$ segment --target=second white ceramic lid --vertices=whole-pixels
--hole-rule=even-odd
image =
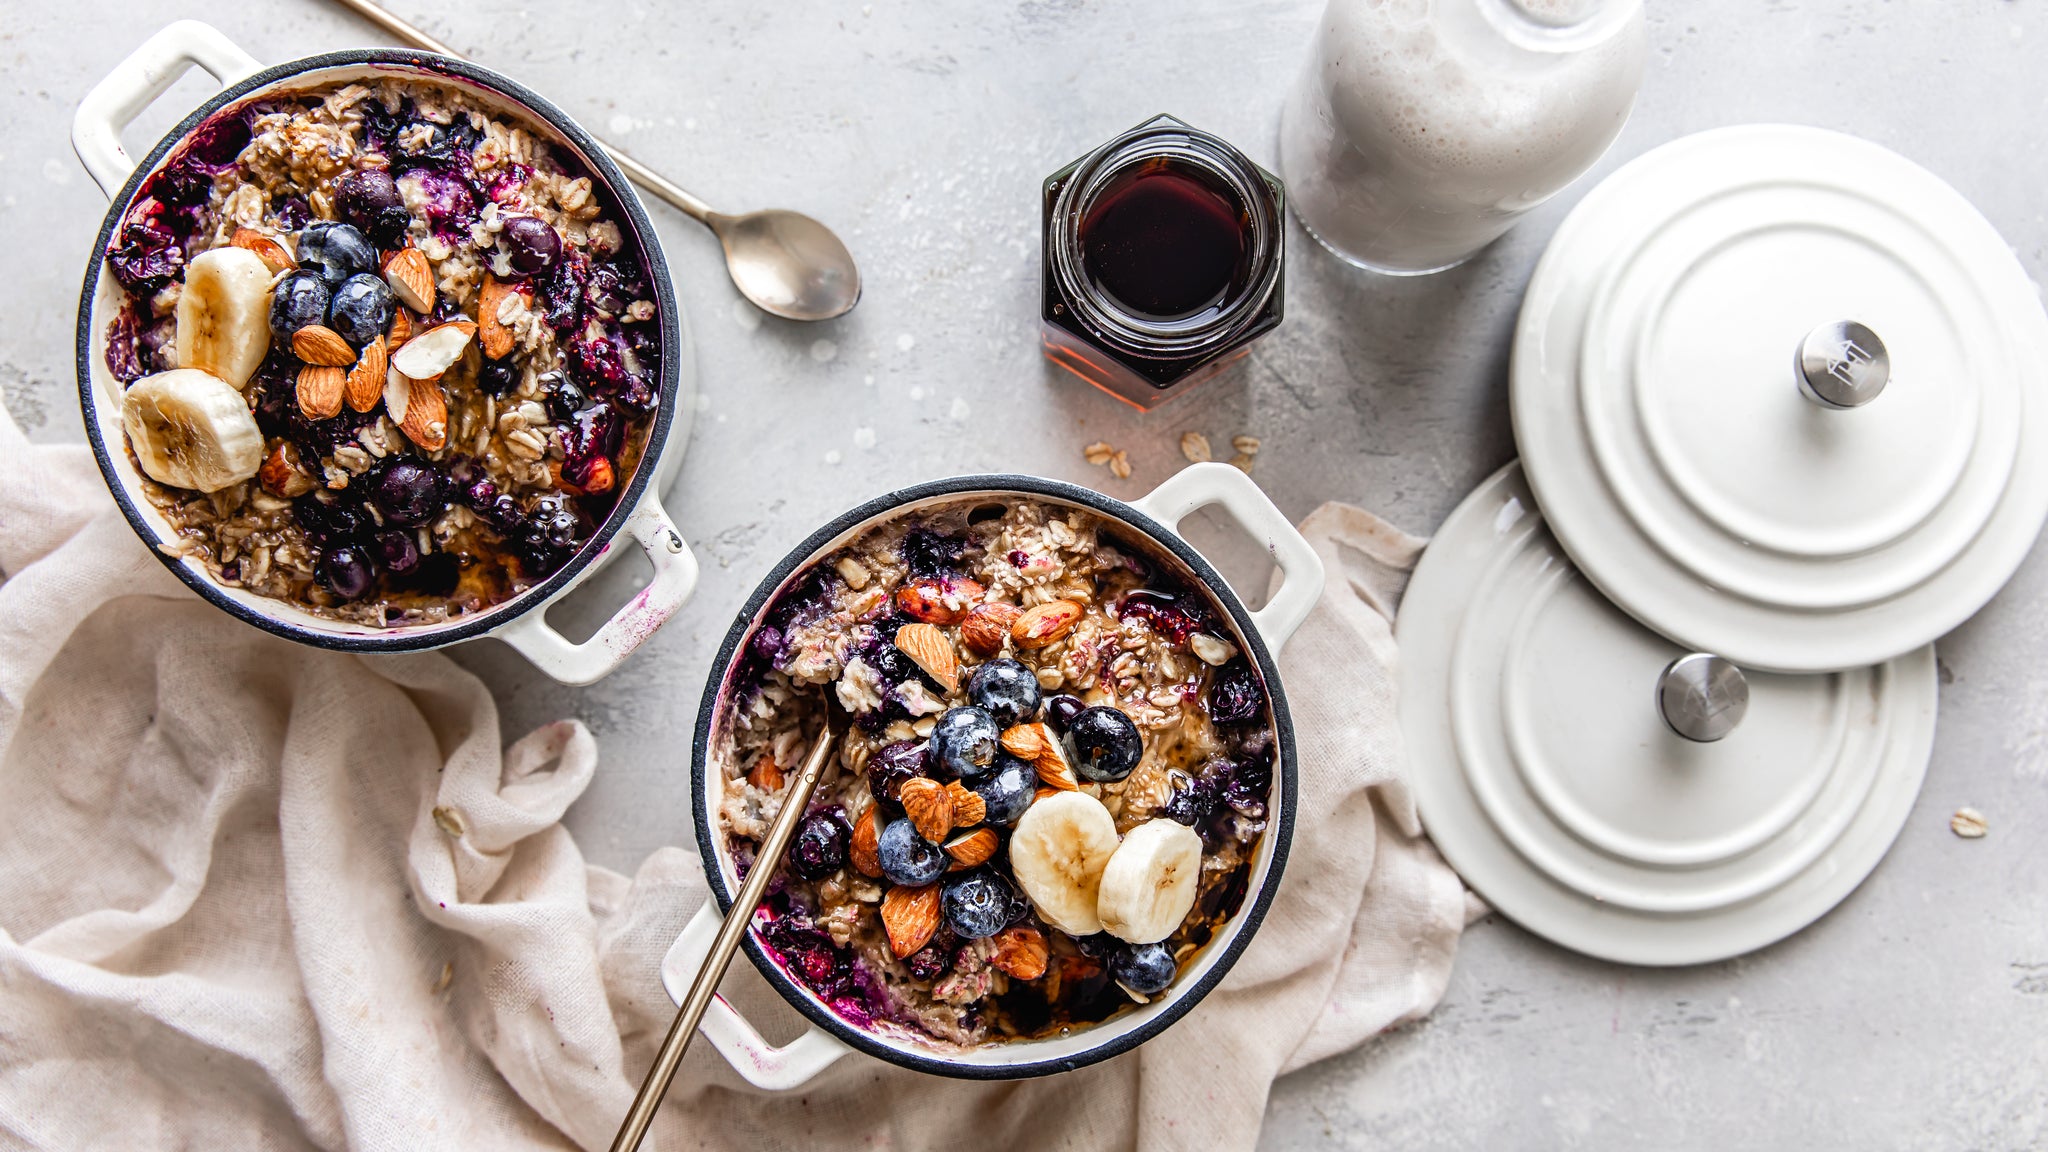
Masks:
[[[1460,875],[1501,913],[1559,944],[1600,957],[1641,964],[1692,964],[1733,956],[1778,940],[1820,917],[1856,887],[1885,854],[1912,807],[1932,750],[1937,671],[1929,646],[1875,667],[1818,675],[1726,672],[1744,691],[1721,694],[1720,705],[1746,695],[1745,710],[1721,709],[1714,742],[1686,740],[1666,721],[1663,673],[1688,653],[1624,615],[1579,576],[1546,529],[1515,465],[1482,484],[1446,521],[1425,553],[1400,607],[1401,719],[1419,811],[1433,840]]]
[[[2048,514],[2048,319],[2025,271],[1989,223],[1951,187],[1900,156],[1857,138],[1811,128],[1771,125],[1712,130],[1657,148],[1610,176],[1573,211],[1542,259],[1520,313],[1511,370],[1511,410],[1528,479],[1565,551],[1610,599],[1660,633],[1752,668],[1804,673],[1871,665],[1927,644],[1976,612],[2016,570]]]

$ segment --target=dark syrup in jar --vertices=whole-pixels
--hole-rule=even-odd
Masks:
[[[1132,315],[1155,324],[1205,319],[1243,291],[1250,278],[1251,221],[1246,207],[1233,191],[1205,169],[1159,156],[1118,173],[1100,193],[1079,225],[1083,268],[1093,286]]]

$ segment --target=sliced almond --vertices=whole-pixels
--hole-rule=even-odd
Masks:
[[[944,849],[955,862],[953,870],[962,870],[980,865],[993,857],[998,849],[1000,841],[996,832],[988,828],[980,828],[953,838],[944,844]]]
[[[876,823],[876,806],[871,803],[864,809],[854,825],[849,854],[850,861],[857,872],[867,877],[878,877],[882,875],[878,852],[878,831]]]
[[[248,228],[238,228],[230,241],[235,246],[254,252],[273,273],[281,273],[296,268],[297,262],[290,252],[277,240],[261,232]]]
[[[392,367],[415,381],[436,378],[458,361],[475,335],[476,324],[466,321],[450,321],[411,336],[390,358]]]
[[[480,345],[485,356],[491,359],[500,359],[512,351],[515,342],[514,331],[504,323],[499,314],[502,306],[509,297],[520,294],[516,288],[503,284],[487,273],[480,291],[478,316]]]
[[[299,407],[309,419],[320,420],[331,418],[340,412],[344,397],[346,374],[341,367],[308,364],[300,369],[296,384],[296,396]]]
[[[938,626],[928,623],[905,624],[899,629],[894,640],[894,645],[935,680],[950,694],[959,689],[959,662],[951,641]]]
[[[387,350],[395,350],[409,340],[418,328],[417,323],[407,309],[402,307],[394,309],[394,316],[390,330],[387,334]]]
[[[407,247],[394,252],[384,265],[383,274],[395,297],[406,307],[422,314],[430,313],[435,305],[436,291],[433,270],[425,254],[416,248]]]
[[[1080,782],[1067,760],[1060,742],[1056,739],[1050,739],[1045,742],[1040,754],[1033,762],[1034,769],[1041,783],[1053,788],[1065,791],[1079,791]]]
[[[1011,638],[1018,647],[1029,650],[1046,647],[1064,637],[1080,619],[1086,609],[1079,603],[1064,599],[1051,601],[1025,610],[1012,625]]]
[[[1034,762],[1039,758],[1050,739],[1048,730],[1043,723],[1034,722],[1015,726],[1004,732],[1000,739],[1001,745],[1006,752],[1028,763]]]
[[[785,776],[771,753],[763,753],[756,761],[748,776],[749,783],[754,787],[766,792],[773,793],[780,791],[785,782]]]
[[[1000,653],[1009,637],[1011,628],[1017,618],[1022,615],[1023,609],[1013,604],[999,602],[980,605],[971,610],[960,625],[961,642],[972,652],[983,657],[992,657]]]
[[[291,341],[294,354],[306,364],[346,368],[356,363],[358,355],[345,339],[331,329],[320,325],[309,325],[293,333]]]
[[[928,778],[918,777],[902,783],[898,798],[905,812],[920,836],[932,843],[942,843],[954,826],[954,799],[945,786]]]
[[[953,823],[956,829],[969,827],[982,823],[986,817],[986,804],[981,796],[958,781],[951,781],[945,787],[954,800]]]
[[[367,412],[374,408],[381,397],[387,380],[388,360],[384,337],[380,336],[365,347],[354,367],[347,373],[345,399],[350,409],[357,412]]]
[[[899,958],[906,958],[924,947],[936,932],[941,919],[940,889],[936,883],[915,888],[900,886],[892,887],[883,898],[880,914],[893,954]]]

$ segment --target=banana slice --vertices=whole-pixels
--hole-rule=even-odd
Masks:
[[[220,379],[202,370],[181,368],[139,379],[126,390],[122,407],[124,430],[144,473],[161,484],[210,493],[255,476],[264,458],[264,438],[240,393]]]
[[[1202,862],[1202,838],[1186,825],[1164,818],[1147,821],[1128,832],[1102,871],[1096,912],[1104,930],[1130,943],[1147,944],[1165,940],[1182,924],[1197,898]]]
[[[1031,804],[1012,833],[1009,850],[1012,874],[1047,924],[1076,937],[1092,935],[1103,929],[1097,914],[1098,888],[1104,868],[1119,847],[1114,819],[1100,801],[1080,791],[1063,791]]]
[[[223,246],[200,254],[189,261],[176,312],[176,352],[178,366],[205,371],[240,391],[264,361],[270,342],[269,314],[273,273],[257,254],[246,248]]]

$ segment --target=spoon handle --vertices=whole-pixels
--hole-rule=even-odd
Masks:
[[[598,138],[597,143],[635,183],[699,221],[709,225],[713,210],[704,202],[611,144]],[[422,49],[462,60],[462,54],[369,0],[336,0],[341,4],[400,40]]]
[[[611,1147],[611,1152],[633,1152],[638,1148],[706,1010],[743,937],[792,836],[805,811],[835,747],[836,735],[829,723],[822,727],[799,776],[792,782],[775,819],[699,970]]]

